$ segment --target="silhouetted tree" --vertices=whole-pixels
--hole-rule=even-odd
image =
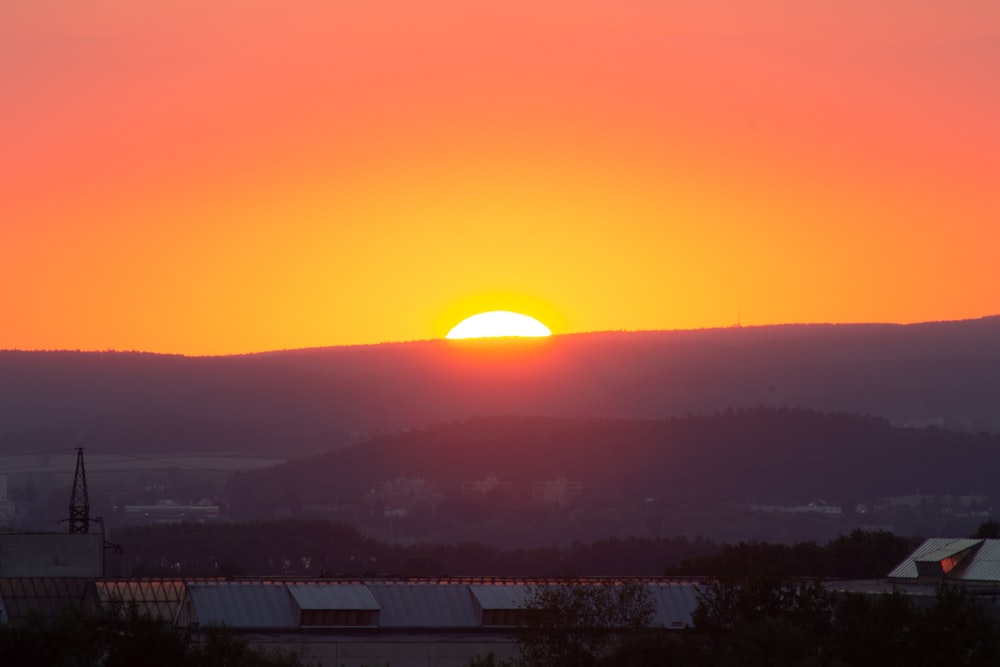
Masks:
[[[54,619],[32,617],[19,622],[0,624],[0,664],[7,667],[130,667],[137,665],[152,667],[307,667],[295,653],[268,653],[252,648],[241,638],[215,629],[203,634],[200,641],[195,642],[187,632],[141,614],[133,607],[114,608],[100,614],[89,613],[69,607]]]
[[[988,616],[981,603],[965,588],[953,585],[942,585],[938,587],[934,605],[922,615],[922,627],[915,640],[916,651],[927,665],[939,665],[946,664],[973,667],[984,667],[997,664],[997,657],[1000,653],[1000,639],[995,621]]]
[[[655,605],[647,588],[640,583],[624,582],[612,585],[579,582],[566,585],[540,586],[532,587],[524,604],[526,625],[519,634],[520,664],[526,667],[557,666],[580,667],[598,664],[621,647],[624,640],[648,629],[654,617]]]
[[[912,551],[916,544],[914,540],[883,531],[868,532],[856,529],[848,535],[838,537],[822,547],[812,542],[800,542],[790,546],[763,542],[743,542],[723,546],[718,554],[709,554],[683,560],[679,565],[666,567],[663,573],[668,576],[758,577],[876,578],[883,576]]]
[[[833,640],[838,655],[845,664],[857,667],[882,667],[888,664],[914,664],[919,656],[916,655],[916,640],[921,631],[918,613],[910,597],[898,591],[879,595],[867,595],[859,593],[847,593],[837,602]]]
[[[793,666],[814,665],[872,667],[893,664],[933,667],[944,664],[977,667],[995,664],[1000,648],[1000,628],[969,590],[952,586],[938,587],[933,604],[925,608],[917,607],[906,594],[895,592],[870,595],[851,593],[836,598],[817,583],[759,579],[722,581],[705,588],[694,616],[694,629],[682,638],[689,650],[681,664],[704,666],[741,665]]]
[[[970,537],[974,539],[1000,539],[1000,523],[999,523],[991,518],[986,521],[981,523],[976,530]]]

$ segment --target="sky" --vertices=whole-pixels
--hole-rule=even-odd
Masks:
[[[439,338],[468,314],[502,308],[533,315],[557,333],[616,330],[684,329],[799,322],[906,322],[975,318],[1000,312],[1000,5],[994,0],[421,0],[180,0],[176,2],[5,0],[0,15],[0,349],[134,350],[200,355]]]

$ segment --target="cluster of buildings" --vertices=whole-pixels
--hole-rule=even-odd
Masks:
[[[163,499],[149,505],[125,505],[115,509],[118,514],[119,522],[125,525],[143,525],[169,523],[196,522],[200,523],[214,521],[220,519],[220,505],[207,497],[192,504],[180,504],[171,499]]]
[[[532,500],[536,503],[549,506],[568,507],[578,504],[583,498],[583,486],[581,482],[568,481],[564,476],[555,480],[536,482],[532,483]]]
[[[33,613],[53,616],[66,605],[102,610],[115,605],[135,606],[140,613],[195,633],[208,627],[223,627],[260,648],[294,651],[320,663],[356,667],[375,664],[402,667],[410,665],[464,665],[477,656],[513,657],[516,652],[516,628],[523,623],[524,603],[533,587],[565,585],[566,581],[475,578],[374,580],[274,579],[112,579],[73,577],[0,578],[0,620],[17,620]],[[654,624],[667,630],[687,627],[697,603],[696,583],[662,580],[640,580],[656,605]],[[621,583],[605,579],[575,580],[574,585],[611,586]]]
[[[376,664],[403,667],[411,665],[464,665],[477,656],[512,657],[516,651],[516,629],[525,623],[525,604],[535,588],[551,586],[621,586],[625,580],[600,578],[565,580],[490,578],[382,578],[360,579],[307,578],[105,578],[103,572],[105,543],[102,534],[22,534],[0,533],[0,622],[18,621],[34,614],[53,617],[67,606],[96,610],[134,606],[142,614],[189,631],[195,636],[207,627],[222,627],[260,648],[295,651],[310,660],[347,667]],[[644,587],[655,605],[654,624],[667,630],[687,627],[697,603],[697,582],[663,579],[627,580]]]
[[[421,665],[463,665],[476,656],[512,657],[516,652],[516,630],[525,623],[526,603],[538,587],[641,585],[655,605],[654,625],[667,631],[690,627],[702,584],[698,580],[589,578],[563,579],[523,579],[482,577],[333,579],[329,578],[162,578],[120,579],[103,577],[105,541],[99,534],[0,534],[0,622],[16,621],[34,613],[52,617],[68,606],[98,610],[132,604],[144,615],[190,631],[195,638],[207,627],[222,627],[260,648],[295,651],[313,661],[350,667],[374,664],[402,667]],[[925,541],[883,579],[863,582],[830,582],[831,590],[879,593],[896,589],[930,601],[940,583],[951,583],[969,588],[993,611],[1000,591],[1000,540],[933,538]]]
[[[435,507],[447,497],[437,485],[416,477],[401,477],[376,484],[365,497],[367,506],[380,508],[385,518],[403,518],[418,505]],[[579,505],[583,498],[583,483],[576,481],[571,481],[562,476],[554,480],[536,481],[531,484],[530,501],[537,505],[565,508]],[[502,480],[492,472],[481,480],[462,482],[461,495],[466,498],[473,497],[501,496],[510,499],[515,492],[512,482]]]
[[[858,515],[880,516],[889,517],[901,513],[912,513],[917,512],[961,518],[989,518],[992,514],[992,506],[991,497],[980,494],[952,495],[909,494],[882,498],[870,503],[859,503],[853,506],[853,512]],[[777,514],[802,514],[817,515],[835,518],[842,518],[846,515],[843,507],[819,499],[806,503],[786,505],[752,503],[748,507],[749,511]]]
[[[462,483],[462,495],[467,496],[476,495],[485,496],[492,493],[497,493],[510,494],[513,488],[512,483],[501,481],[495,473],[491,473],[482,480],[471,481]]]
[[[822,500],[817,500],[805,504],[795,505],[770,505],[752,504],[749,508],[751,511],[778,514],[803,514],[820,515],[835,518],[839,518],[843,517],[843,511],[840,506],[834,505]]]
[[[583,500],[583,483],[576,481],[571,481],[563,476],[553,480],[537,481],[531,483],[531,500],[534,504],[547,506],[564,508],[577,505]],[[491,473],[485,479],[462,483],[462,496],[479,495],[484,496],[491,493],[499,493],[508,496],[513,492],[513,485],[509,482],[500,481],[496,474]]]
[[[979,494],[952,495],[948,494],[937,496],[926,494],[908,494],[883,498],[869,505],[861,504],[854,509],[858,514],[885,514],[903,511],[919,511],[958,517],[968,517],[987,518],[992,515],[992,502],[990,496]]]

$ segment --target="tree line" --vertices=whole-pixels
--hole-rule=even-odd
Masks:
[[[748,667],[880,667],[887,665],[982,667],[995,664],[1000,650],[1000,626],[986,611],[981,601],[963,588],[941,585],[930,603],[923,606],[899,591],[879,594],[833,593],[816,581],[747,577],[716,580],[703,586],[691,629],[677,632],[653,627],[654,607],[650,594],[641,584],[625,582],[615,586],[576,583],[557,587],[537,586],[530,590],[518,636],[518,657],[508,661],[489,655],[470,660],[469,667],[728,667],[735,664]],[[149,667],[311,667],[296,653],[263,652],[249,647],[244,640],[220,630],[193,633],[138,614],[134,608],[113,608],[100,613],[68,608],[55,619],[30,618],[16,623],[0,624],[0,651],[5,667],[129,667],[140,664]]]
[[[133,607],[119,607],[97,612],[68,607],[58,616],[50,619],[34,616],[12,623],[0,623],[0,663],[7,667],[133,667],[140,665],[147,667],[314,667],[294,652],[264,651],[250,647],[245,640],[219,629],[211,629],[195,634],[188,630],[175,627],[141,614]]]
[[[109,538],[124,550],[112,567],[122,576],[380,576],[425,577],[456,576],[500,576],[561,577],[574,575],[655,576],[662,573],[664,565],[719,552],[720,545],[698,537],[606,539],[594,542],[524,549],[504,549],[472,542],[455,544],[421,543],[403,545],[374,540],[352,526],[318,520],[287,519],[283,520],[239,523],[158,525],[117,529]]]
[[[835,538],[823,546],[811,541],[802,541],[790,545],[762,542],[745,542],[723,545],[718,552],[699,555],[685,559],[678,564],[666,567],[663,574],[667,576],[699,576],[732,577],[761,576],[784,577],[854,578],[859,579],[883,577],[906,557],[919,543],[918,539],[901,537],[886,531],[864,531],[856,528],[851,533]]]
[[[818,582],[762,577],[720,579],[703,587],[690,630],[672,631],[652,627],[654,606],[648,592],[636,583],[614,587],[585,585],[535,589],[525,605],[526,623],[518,637],[519,655],[512,660],[497,660],[492,654],[471,659],[469,667],[725,667],[882,667],[886,665],[982,667],[995,664],[1000,647],[1000,625],[988,614],[980,600],[962,587],[939,586],[932,601],[925,605],[914,602],[913,597],[897,591],[879,594],[833,593]]]
[[[119,529],[111,537],[124,551],[115,576],[398,576],[407,577],[484,576],[562,577],[573,576],[814,576],[832,578],[868,578],[884,576],[914,548],[916,541],[886,532],[854,531],[822,545],[807,541],[788,545],[753,542],[723,545],[698,537],[609,539],[526,549],[505,549],[471,542],[456,544],[419,543],[410,545],[389,544],[369,538],[351,526],[317,520],[283,520],[247,523],[162,525]]]
[[[225,488],[235,517],[273,518],[277,512],[292,512],[311,504],[346,505],[356,503],[378,483],[402,477],[419,477],[436,486],[446,496],[459,498],[463,484],[493,473],[530,500],[531,483],[561,476],[583,483],[586,505],[606,508],[623,502],[653,498],[663,507],[745,502],[748,498],[779,504],[824,500],[849,507],[887,496],[921,492],[933,495],[977,493],[998,496],[1000,488],[988,472],[1000,465],[1000,435],[962,433],[933,428],[918,429],[895,427],[887,420],[870,416],[792,408],[759,407],[655,420],[500,416],[475,418],[378,436],[358,445],[235,476]],[[953,453],[944,461],[936,454],[946,450]],[[507,502],[518,509],[517,497]]]

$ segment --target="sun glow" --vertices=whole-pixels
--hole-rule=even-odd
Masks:
[[[450,330],[445,338],[452,339],[486,338],[501,337],[542,337],[551,336],[551,330],[546,326],[534,318],[523,314],[507,311],[490,311],[468,317]]]

